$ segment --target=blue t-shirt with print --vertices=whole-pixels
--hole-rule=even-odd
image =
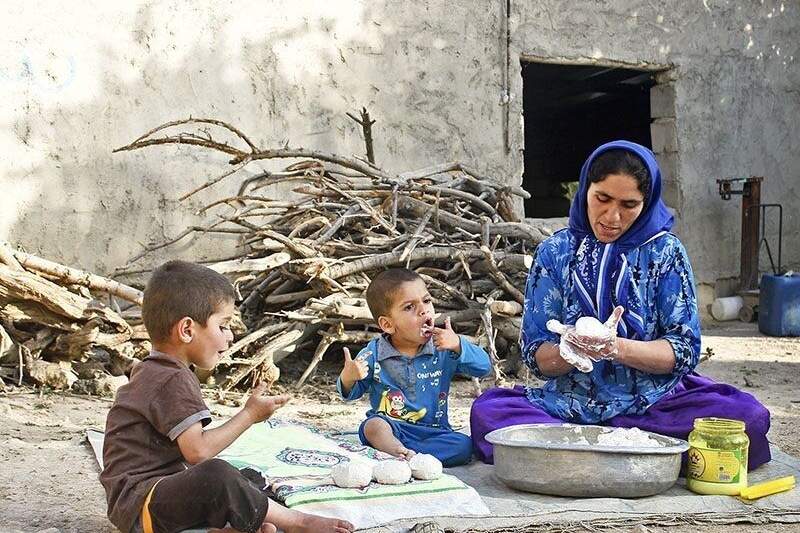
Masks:
[[[355,383],[348,396],[343,394],[341,379],[337,380],[337,390],[346,401],[359,399],[365,393],[369,394],[371,409],[367,412],[367,416],[378,414],[411,423],[451,429],[448,419],[448,395],[452,377],[457,373],[478,377],[486,376],[491,366],[488,354],[482,349],[460,336],[461,355],[449,350],[438,351],[431,340],[424,344],[416,356],[410,357],[399,353],[391,343],[388,336],[384,334],[369,342],[355,358],[368,362],[368,376]]]

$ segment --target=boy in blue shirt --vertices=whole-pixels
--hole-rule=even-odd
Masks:
[[[410,269],[396,268],[379,273],[367,288],[366,299],[372,315],[383,334],[372,341],[353,359],[346,347],[344,367],[337,382],[337,389],[345,400],[354,400],[369,392],[371,407],[359,429],[360,442],[397,457],[408,459],[417,452],[433,455],[447,467],[468,463],[473,449],[469,436],[454,431],[448,422],[447,401],[451,380],[456,372],[480,378],[489,372],[491,365],[486,352],[453,331],[448,317],[443,328],[434,327],[434,310],[431,297],[422,278]]]

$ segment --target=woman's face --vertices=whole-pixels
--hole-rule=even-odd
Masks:
[[[644,202],[644,197],[635,178],[627,174],[608,174],[602,181],[595,183],[590,183],[587,194],[587,214],[589,222],[595,236],[600,242],[607,243],[613,242],[623,235],[631,226],[643,210]]]

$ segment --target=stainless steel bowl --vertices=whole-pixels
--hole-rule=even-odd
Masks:
[[[598,435],[610,431],[610,427],[564,424],[523,424],[495,430],[486,435],[486,440],[494,446],[495,473],[499,479],[512,488],[524,491],[561,496],[582,497],[618,497],[629,498],[655,495],[669,488],[677,481],[681,464],[681,454],[689,448],[687,441],[645,432],[659,443],[661,447],[623,447],[597,445]]]

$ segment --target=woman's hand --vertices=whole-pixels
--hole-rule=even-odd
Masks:
[[[567,326],[568,329],[562,337],[559,346],[559,355],[568,363],[583,373],[590,372],[593,368],[593,364],[591,358],[584,354],[583,350],[577,346],[567,341],[567,336],[570,329],[575,329],[571,326]]]

